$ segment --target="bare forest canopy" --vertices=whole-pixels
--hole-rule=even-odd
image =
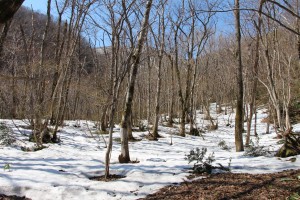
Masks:
[[[263,105],[268,109],[270,122],[281,131],[290,130],[292,123],[300,108],[299,89],[300,27],[299,18],[300,4],[298,0],[277,1],[265,0],[229,1],[209,0],[203,1],[179,0],[175,1],[161,0],[150,1],[138,0],[102,0],[98,1],[86,0],[48,1],[47,14],[34,12],[27,8],[21,7],[10,22],[1,27],[0,52],[0,118],[11,118],[30,119],[32,125],[42,128],[50,124],[62,125],[65,119],[86,119],[99,121],[103,130],[109,127],[109,121],[118,123],[122,122],[124,126],[138,125],[143,118],[154,125],[153,137],[157,139],[157,124],[160,118],[165,116],[171,126],[175,118],[180,118],[181,128],[180,135],[185,136],[185,124],[190,122],[190,131],[194,129],[195,111],[200,109],[206,112],[212,127],[217,128],[218,123],[211,118],[209,112],[209,103],[216,102],[218,106],[222,105],[235,106],[237,98],[241,94],[244,117],[250,123],[257,107]],[[232,25],[232,30],[240,30],[235,33],[220,34],[220,14],[225,12]],[[145,12],[153,5],[147,21]],[[131,115],[130,120],[124,123],[124,115]],[[237,81],[243,84],[238,87]],[[223,27],[223,31],[231,28]]]

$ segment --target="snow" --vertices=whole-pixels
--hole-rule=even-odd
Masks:
[[[233,173],[270,173],[290,169],[299,169],[300,163],[300,157],[294,162],[288,161],[289,158],[280,159],[271,155],[256,157],[245,156],[243,152],[235,152],[234,145],[234,126],[226,126],[228,121],[234,123],[234,114],[227,115],[212,113],[213,117],[218,119],[218,130],[204,133],[204,138],[188,135],[184,138],[174,135],[179,132],[177,128],[159,126],[159,134],[163,136],[159,141],[149,141],[143,138],[149,132],[133,132],[134,136],[143,140],[130,143],[130,152],[131,160],[138,160],[140,163],[118,164],[118,156],[120,152],[120,143],[114,141],[110,168],[112,173],[126,176],[125,178],[108,182],[91,181],[90,177],[104,175],[104,157],[106,149],[102,137],[91,137],[90,131],[96,131],[93,121],[68,121],[58,134],[63,143],[59,144],[47,144],[48,148],[35,152],[25,152],[21,150],[21,146],[30,146],[34,144],[27,141],[30,131],[24,129],[19,126],[27,124],[22,120],[0,120],[13,129],[18,140],[13,146],[0,146],[0,194],[25,196],[37,200],[42,199],[47,200],[58,199],[83,199],[87,200],[102,199],[138,199],[155,192],[166,185],[175,184],[185,181],[189,169],[193,164],[184,159],[191,149],[206,147],[209,154],[213,152],[217,162],[227,167],[231,158],[231,169]],[[280,146],[274,138],[276,134],[271,128],[271,134],[263,134],[267,125],[260,121],[266,116],[263,109],[258,111],[257,128],[259,139],[259,145],[265,146],[272,152],[276,151]],[[203,121],[203,115],[197,112],[197,128],[204,128],[208,121]],[[223,150],[217,145],[223,139],[231,149],[229,151]],[[119,127],[115,128],[114,138],[119,138]],[[300,123],[294,126],[294,131],[300,131]],[[6,164],[10,164],[10,170],[4,169]],[[79,122],[80,127],[73,127]],[[173,145],[170,146],[171,134]],[[103,138],[108,139],[107,134]],[[252,137],[255,144],[256,139]]]

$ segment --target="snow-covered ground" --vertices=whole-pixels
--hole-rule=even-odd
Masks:
[[[130,143],[130,152],[131,160],[137,160],[141,162],[134,164],[118,164],[118,157],[120,150],[120,143],[114,141],[111,163],[111,173],[127,176],[125,178],[109,182],[89,181],[89,177],[98,176],[104,174],[104,159],[105,151],[103,139],[100,137],[92,138],[89,130],[95,131],[93,122],[80,121],[81,126],[77,128],[73,126],[76,121],[67,121],[65,126],[59,134],[62,144],[48,144],[48,148],[35,152],[25,152],[21,150],[20,146],[33,146],[28,140],[29,131],[16,126],[25,123],[21,121],[0,120],[12,128],[19,140],[12,146],[0,146],[0,192],[9,195],[15,195],[26,196],[34,200],[82,199],[86,200],[103,199],[134,199],[145,197],[148,193],[153,193],[162,187],[171,184],[176,184],[186,179],[188,168],[192,167],[184,157],[192,149],[206,147],[209,155],[213,151],[217,162],[227,166],[231,157],[231,169],[233,173],[268,173],[291,169],[299,169],[300,163],[300,157],[294,162],[270,156],[252,157],[244,156],[244,152],[236,153],[234,147],[234,127],[226,126],[228,120],[234,122],[234,115],[217,115],[213,113],[214,118],[218,118],[218,130],[204,133],[204,138],[188,135],[184,138],[174,135],[172,139],[174,145],[170,145],[171,134],[178,132],[178,128],[159,127],[159,134],[163,136],[159,141],[150,141],[143,139],[138,142]],[[268,147],[271,152],[279,149],[274,131],[268,135],[264,134],[266,125],[260,122],[266,116],[261,109],[258,114],[258,124],[259,144]],[[203,116],[199,112],[197,120],[199,128],[204,127],[208,122],[202,120]],[[231,147],[230,151],[223,150],[217,144],[223,140]],[[142,138],[149,132],[134,132],[135,138]],[[118,128],[115,128],[114,138],[119,138]],[[300,131],[300,124],[294,126],[294,130]],[[9,163],[10,169],[4,169]],[[253,138],[254,144],[257,139]],[[107,140],[108,136],[103,136]]]

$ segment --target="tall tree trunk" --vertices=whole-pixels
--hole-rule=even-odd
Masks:
[[[148,72],[148,83],[147,87],[148,85],[147,96],[148,94],[147,103],[147,119],[148,127],[150,123],[151,109],[151,61],[150,57],[151,56],[147,56],[147,60]],[[150,47],[148,46],[148,42],[147,44],[147,51],[148,55],[149,55],[149,51]]]
[[[285,110],[286,114],[285,112],[286,115],[285,118],[286,116],[285,121],[285,130],[287,131],[291,131],[291,125],[290,118],[289,109],[286,105]]]
[[[35,122],[36,122],[35,126],[39,132],[40,134],[39,139],[39,143],[42,144],[43,143],[44,133],[48,123],[46,119],[43,125],[43,120],[42,120],[45,108],[45,92],[46,82],[44,74],[45,74],[45,56],[46,40],[48,36],[48,33],[51,20],[51,0],[47,0],[47,18],[44,31],[42,38],[42,43],[40,49],[40,58],[38,72],[38,81],[36,81],[37,85],[36,86],[37,108],[35,112]]]
[[[114,10],[110,8],[109,7],[109,11],[111,15],[112,27],[111,25],[112,30],[111,51],[112,60],[111,58],[110,77],[110,85],[111,95],[108,96],[107,101],[107,105],[106,109],[108,109],[108,104],[110,108],[109,121],[109,140],[108,145],[105,156],[105,178],[107,179],[109,175],[110,155],[111,157],[112,148],[112,144],[113,132],[116,110],[120,88],[120,86],[122,82],[124,77],[122,77],[118,74],[119,60],[119,52],[120,48],[119,44],[120,34],[119,29],[123,28],[115,24],[119,24],[122,20],[121,18],[117,23],[115,23]],[[103,118],[105,114],[106,116],[106,110],[103,114]],[[125,8],[124,11],[126,10]]]
[[[249,146],[250,140],[251,126],[252,122],[253,114],[256,113],[256,105],[255,107],[257,91],[258,75],[258,68],[260,55],[259,53],[260,35],[260,31],[262,22],[261,15],[259,14],[258,20],[258,24],[256,28],[257,30],[255,52],[255,59],[253,67],[253,72],[254,76],[253,81],[251,98],[249,106],[250,110],[250,112],[247,123],[247,129],[246,146]],[[262,10],[262,3],[260,3],[259,12],[260,14]],[[254,134],[256,135],[256,128],[255,126]]]
[[[54,97],[56,97],[55,90],[56,86],[58,82],[60,72],[60,65],[62,57],[62,53],[64,48],[65,41],[67,33],[67,22],[65,22],[63,29],[63,35],[62,33],[63,38],[61,38],[62,20],[62,16],[67,6],[68,1],[65,1],[65,2],[62,9],[60,11],[59,9],[57,0],[55,0],[57,12],[58,12],[57,30],[56,33],[56,39],[55,44],[56,42],[55,55],[55,61],[56,69],[53,76],[52,86],[51,93],[51,98]],[[54,105],[51,105],[51,111],[50,109],[51,115],[50,122],[53,126],[54,125],[56,124],[55,119],[55,112]],[[74,114],[76,111],[76,106],[77,98],[75,98]],[[53,104],[57,101],[54,102],[50,104]],[[80,80],[80,75],[79,78]]]
[[[65,100],[65,95],[67,91],[68,87],[68,77],[71,78],[71,74],[72,70],[70,69],[72,62],[73,57],[80,38],[80,34],[87,14],[89,9],[94,2],[94,1],[88,3],[82,2],[82,4],[77,5],[77,1],[73,0],[71,7],[71,14],[69,26],[65,22],[65,29],[68,30],[64,32],[67,34],[62,37],[66,38],[66,47],[62,58],[65,58],[60,60],[59,67],[61,71],[58,77],[57,82],[53,91],[52,90],[53,95],[51,96],[50,107],[51,112],[54,108],[55,117],[56,125],[55,129],[54,134],[55,135],[58,129],[58,120],[63,118],[64,105],[63,101]],[[80,11],[76,12],[75,6],[78,6]],[[54,105],[56,101],[57,98],[57,106],[55,110]]]
[[[102,112],[100,122],[100,129],[102,132],[106,132],[107,126],[107,118],[106,120],[107,116],[106,118],[107,114],[107,111],[109,107],[108,102],[109,104],[108,100],[106,106],[105,104],[102,110]]]
[[[51,115],[51,120],[50,118],[51,124],[56,124],[56,120],[57,108],[59,91],[63,80],[64,74],[65,69],[63,68],[62,61],[62,53],[64,49],[64,46],[67,35],[67,28],[68,26],[67,21],[64,25],[64,29],[63,34],[62,43],[59,50],[56,50],[56,52],[60,52],[55,55],[56,59],[56,71],[54,74],[52,86],[51,97],[50,109]],[[55,41],[58,42],[59,42],[59,40]],[[61,33],[56,33],[59,34]]]
[[[299,35],[297,35],[297,46],[298,48],[297,47],[298,53],[298,58],[300,62],[300,21],[298,17],[296,20],[296,30]],[[299,0],[297,0],[296,3],[296,12],[298,16],[300,16],[299,7],[300,7],[299,2]],[[300,64],[299,62],[298,64]]]
[[[180,131],[179,135],[183,137],[185,137],[185,126],[186,114],[185,105],[183,105],[185,104],[181,105],[181,113],[180,117],[181,115],[180,119],[181,117],[180,124]]]
[[[165,24],[164,17],[165,19],[164,10],[165,5],[161,5],[162,7],[162,14],[158,17],[160,17],[159,24],[159,29],[158,34],[160,38],[161,35],[161,38],[155,40],[156,42],[156,47],[159,48],[158,59],[158,68],[157,83],[156,100],[155,113],[155,117],[154,122],[152,136],[153,134],[153,139],[155,140],[159,137],[158,130],[159,115],[160,109],[161,88],[161,81],[162,83],[161,77],[162,63],[164,51],[165,41]],[[157,43],[160,42],[160,44]]]
[[[178,25],[177,23],[174,37],[175,47],[175,69],[177,80],[178,86],[179,102],[178,106],[180,111],[181,111],[180,118],[180,131],[179,135],[183,137],[185,137],[185,113],[186,115],[185,106],[186,108],[185,104],[181,87],[181,79],[179,67],[179,56],[178,38],[177,38],[178,36],[179,24]]]
[[[115,82],[114,86],[113,87],[111,104],[110,108],[109,121],[109,139],[107,148],[105,156],[105,179],[107,179],[109,177],[110,173],[110,169],[109,167],[111,155],[113,140],[113,133],[114,121],[116,109],[118,97],[120,85],[120,82]]]
[[[275,110],[274,116],[276,120],[274,120],[274,124],[276,128],[276,131],[281,131],[283,130],[281,116],[280,107],[280,103],[276,89],[275,84],[275,82],[273,76],[273,70],[270,61],[270,57],[268,49],[268,46],[265,46],[264,55],[266,61],[268,73],[268,83],[269,85],[264,84],[267,89],[269,93],[270,99]],[[260,81],[260,82],[264,83],[261,81]]]
[[[82,75],[81,70],[79,70],[78,73],[77,77],[78,76],[76,83],[75,90],[76,91],[74,101],[74,105],[72,113],[72,118],[74,119],[78,119],[77,113],[79,104],[80,95],[81,81],[81,76],[82,78],[81,73]]]
[[[133,122],[132,109],[131,111],[127,127],[128,127],[128,132],[127,130],[128,134],[128,139],[129,141],[133,141],[136,139],[133,137],[132,130]]]
[[[60,115],[59,121],[58,121],[57,125],[63,125],[65,118],[66,111],[67,105],[68,100],[69,96],[70,87],[73,73],[74,73],[74,69],[72,68],[71,67],[71,71],[67,80],[66,81],[64,88],[64,90],[63,94],[64,94],[62,106],[60,110],[61,114]],[[57,132],[56,130],[55,133]]]
[[[12,118],[16,118],[18,116],[17,113],[18,104],[19,100],[18,102],[17,91],[17,85],[16,74],[17,76],[16,71],[16,67],[15,63],[13,63],[12,70],[12,89],[11,87],[12,91],[12,107],[11,116]]]
[[[8,32],[11,24],[12,20],[7,20],[9,21],[5,22],[3,27],[2,29],[0,25],[0,57],[2,56],[3,48],[4,43]]]
[[[20,7],[24,1],[25,0],[0,0],[0,27],[1,29],[1,24],[3,24],[5,23],[12,18],[17,11]]]
[[[139,65],[141,52],[142,51],[147,34],[150,12],[152,4],[152,0],[148,0],[146,4],[146,11],[145,11],[143,23],[138,37],[137,44],[137,45],[134,50],[132,58],[132,63],[130,71],[130,74],[129,85],[127,89],[126,101],[121,122],[121,127],[120,131],[121,137],[121,153],[119,156],[119,162],[122,163],[128,163],[130,160],[129,150],[128,139],[128,126],[130,118],[130,114],[132,109],[132,104],[134,92],[135,82]]]
[[[197,73],[197,65],[196,63],[193,67],[194,67],[193,75],[193,79],[191,89],[190,108],[189,119],[190,117],[190,133],[193,133],[195,128],[194,126],[195,122],[194,121],[194,117],[196,117],[196,112],[193,111],[196,111],[195,103],[194,99],[195,99],[194,95],[195,93],[195,89]],[[196,62],[197,63],[197,59]],[[195,112],[195,116],[194,114]]]
[[[159,136],[158,131],[158,127],[160,107],[160,102],[161,86],[161,70],[162,60],[162,56],[160,56],[159,59],[158,68],[157,85],[156,94],[157,92],[155,103],[155,112],[153,128],[152,132],[153,138],[155,141]]]
[[[239,0],[235,0],[235,8],[234,12],[235,16],[235,21],[236,41],[236,51],[237,71],[237,102],[236,107],[235,128],[235,142],[236,150],[237,152],[244,151],[243,142],[243,90],[243,70],[241,52],[242,54],[241,43],[241,36],[240,15],[240,11]]]
[[[168,126],[172,126],[173,124],[174,108],[174,93],[175,95],[174,88],[174,66],[173,66],[174,64],[172,59],[171,56],[168,56],[171,63],[171,89],[170,93],[171,91],[170,102],[171,100],[170,105],[169,112],[168,116],[169,114],[168,122]]]

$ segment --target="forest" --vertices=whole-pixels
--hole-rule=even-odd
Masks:
[[[300,155],[300,139],[297,125],[300,121],[300,0],[234,0],[230,1],[212,0],[68,0],[47,0],[47,13],[42,13],[21,5],[25,0],[6,1],[0,0],[0,118],[9,121],[17,132],[24,128],[27,132],[26,139],[33,143],[32,147],[21,147],[24,152],[43,152],[50,145],[64,145],[63,128],[73,121],[73,128],[81,128],[86,123],[93,138],[97,138],[105,143],[104,156],[98,156],[103,160],[104,180],[114,179],[111,163],[128,164],[137,164],[141,161],[131,159],[131,145],[145,140],[155,143],[170,137],[179,142],[192,138],[196,141],[205,138],[206,133],[214,132],[222,135],[223,126],[231,131],[232,152],[247,152],[257,138],[262,137],[272,142],[275,136],[277,141],[282,141],[272,156],[284,158]],[[7,125],[1,122],[0,130],[5,130]],[[200,120],[206,121],[206,126],[200,126]],[[112,156],[113,151],[119,152],[117,157]],[[222,116],[228,116],[224,122],[220,120]],[[116,151],[116,133],[119,137]],[[3,165],[9,166],[3,157]],[[173,134],[167,136],[169,128]],[[143,133],[142,139],[136,132]],[[5,137],[3,131],[0,139]],[[213,141],[217,146],[219,141]]]

